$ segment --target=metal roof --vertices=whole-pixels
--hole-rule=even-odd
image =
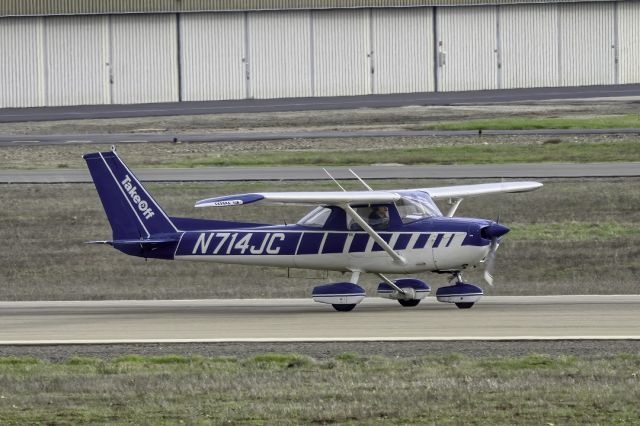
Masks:
[[[406,7],[433,6],[460,6],[509,4],[552,3],[570,3],[590,1],[603,1],[607,2],[616,0],[0,0],[0,17],[15,16],[30,16],[53,15],[153,13],[197,12],[208,11],[235,11],[317,9],[357,8]]]

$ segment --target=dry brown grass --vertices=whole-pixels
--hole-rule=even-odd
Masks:
[[[505,136],[399,137],[311,139],[303,138],[282,141],[170,143],[132,143],[118,144],[118,150],[129,166],[135,169],[141,167],[187,167],[207,165],[244,165],[248,164],[269,165],[337,164],[342,165],[371,164],[382,162],[438,164],[450,164],[456,161],[467,164],[481,163],[528,162],[580,162],[607,161],[634,161],[639,155],[636,148],[639,140],[638,135],[587,135],[576,137],[562,137],[559,143],[548,144],[549,136]],[[86,167],[81,155],[89,151],[110,150],[111,144],[70,144],[66,145],[21,145],[0,147],[0,169],[82,169]]]
[[[5,424],[125,424],[162,424],[183,422],[189,424],[370,424],[380,422],[386,424],[634,424],[640,415],[637,402],[640,397],[640,359],[637,354],[621,354],[595,358],[535,355],[511,358],[448,356],[409,358],[366,357],[351,352],[322,361],[295,354],[262,354],[250,358],[152,357],[127,356],[110,361],[77,357],[61,364],[45,363],[34,359],[0,358],[0,420]]]
[[[83,241],[110,238],[110,229],[93,185],[6,185],[0,190],[0,241],[0,280],[3,300],[115,299],[261,297],[307,297],[313,287],[319,283],[342,279],[339,274],[330,274],[328,279],[286,278],[286,269],[151,260],[129,257],[107,246],[86,246]],[[640,267],[639,235],[619,233],[602,240],[547,239],[540,241],[526,237],[528,241],[505,238],[499,252],[495,287],[485,287],[487,294],[519,295],[542,294],[594,294],[637,293]],[[588,227],[598,223],[631,224],[640,222],[640,179],[594,179],[585,181],[567,180],[548,180],[542,190],[526,194],[483,197],[464,201],[457,215],[494,218],[501,212],[502,221],[519,233],[528,232],[527,224],[563,223],[569,221]],[[220,209],[192,209],[195,200],[219,194],[263,190],[328,189],[327,183],[274,183],[196,184],[149,184],[151,191],[171,215],[261,221],[266,217],[272,218],[274,223],[293,222],[307,209],[259,205]],[[443,181],[375,182],[377,188],[444,185]],[[445,285],[445,277],[423,273],[421,277],[434,286]],[[374,276],[365,276],[361,282],[371,291],[378,282]],[[471,272],[465,276],[469,281],[480,282],[480,273]]]

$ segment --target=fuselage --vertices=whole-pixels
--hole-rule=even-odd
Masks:
[[[463,270],[478,263],[485,258],[489,250],[490,240],[482,237],[480,230],[490,225],[490,220],[436,217],[427,219],[392,229],[379,231],[379,236],[407,261],[402,263],[393,260],[367,232],[335,229],[318,229],[296,225],[241,226],[217,229],[191,229],[178,232],[174,237],[175,243],[167,245],[163,249],[139,254],[148,257],[182,260],[208,261],[221,263],[333,270],[338,271],[355,271],[379,273],[411,273],[429,271]],[[128,254],[135,254],[128,250]]]

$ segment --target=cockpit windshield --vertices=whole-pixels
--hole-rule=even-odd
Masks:
[[[324,226],[331,214],[331,209],[325,207],[319,206],[311,211],[298,221],[298,225],[312,227],[316,227],[320,228]]]
[[[408,223],[431,217],[443,216],[438,208],[428,195],[422,192],[416,191],[411,192],[400,192],[402,198],[395,203],[400,217],[403,223]]]

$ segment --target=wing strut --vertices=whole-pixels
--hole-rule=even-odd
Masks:
[[[459,206],[463,200],[463,198],[456,198],[454,202],[454,199],[449,199],[448,204],[451,206],[448,211],[446,215],[446,217],[453,217]]]
[[[340,189],[344,192],[346,192],[345,188],[330,174],[326,168],[321,169],[327,174]]]
[[[406,259],[393,250],[389,244],[382,239],[378,233],[363,219],[353,209],[349,204],[345,204],[341,206],[347,213],[350,216],[361,226],[361,228],[367,232],[375,242],[379,244],[389,256],[393,258],[398,264],[404,265],[407,263]]]
[[[363,180],[351,169],[348,169],[350,173],[356,177],[368,190],[369,191],[373,191],[373,189]]]

